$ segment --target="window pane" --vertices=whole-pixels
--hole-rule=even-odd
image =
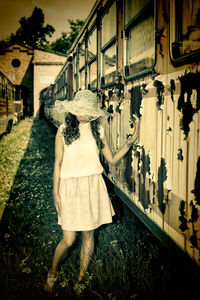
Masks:
[[[89,65],[89,80],[90,88],[93,89],[97,88],[97,62],[96,60],[90,64]]]
[[[77,71],[77,57],[76,55],[73,59],[73,64],[74,72],[76,75]]]
[[[105,84],[115,81],[114,80],[116,68],[116,46],[115,44],[103,53],[103,74],[105,82]]]
[[[79,74],[79,88],[84,89],[85,89],[85,69],[83,69]]]
[[[132,74],[137,73],[149,68],[153,67],[154,61],[154,54],[155,51],[154,46],[154,20],[153,16],[150,16],[133,27],[131,29],[129,32],[129,35],[127,51],[128,51],[127,56],[127,63],[129,67],[129,75],[134,75]]]
[[[103,17],[102,22],[102,29],[101,33],[102,39],[102,47],[112,39],[116,34],[116,4],[114,1],[114,3],[110,8],[105,16]]]
[[[141,11],[148,2],[151,2],[148,0],[125,0],[125,24],[126,24]]]
[[[75,93],[78,89],[78,81],[77,83],[78,79],[77,81],[77,76],[75,73],[73,83],[73,90]]]
[[[199,0],[194,0],[192,1],[188,0],[184,0],[182,1],[176,1],[176,7],[178,19],[176,26],[176,33],[178,30],[178,36],[173,46],[173,54],[174,58],[191,53],[193,51],[200,49],[200,5]]]
[[[96,57],[97,53],[97,31],[96,28],[90,36],[88,40],[88,61],[89,61],[95,57]]]
[[[85,44],[82,44],[79,50],[79,69],[85,65]]]

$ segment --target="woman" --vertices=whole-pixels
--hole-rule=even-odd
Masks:
[[[99,123],[100,117],[105,117],[106,113],[98,107],[97,98],[95,94],[88,90],[78,91],[73,101],[56,101],[56,107],[59,112],[67,112],[65,123],[61,125],[57,132],[55,143],[55,162],[53,186],[54,202],[58,215],[58,222],[61,226],[63,231],[63,237],[55,251],[51,268],[48,274],[47,280],[44,287],[45,291],[51,292],[56,279],[58,263],[65,252],[73,243],[75,239],[77,230],[82,232],[82,244],[80,258],[80,269],[78,282],[81,282],[89,264],[90,259],[93,253],[94,245],[94,229],[98,228],[100,225],[112,222],[112,216],[115,214],[102,176],[103,168],[99,160],[99,151],[101,151],[105,158],[111,165],[115,165],[128,151],[136,139],[138,134],[138,119],[134,129],[134,133],[117,153],[113,155],[108,144],[106,136],[103,128]]]

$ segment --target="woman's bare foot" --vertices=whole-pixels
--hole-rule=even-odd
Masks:
[[[83,278],[84,275],[80,274],[78,277],[78,282],[81,282]]]

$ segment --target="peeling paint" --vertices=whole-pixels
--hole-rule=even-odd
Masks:
[[[155,200],[156,190],[156,185],[154,181],[152,183],[153,190],[153,194],[152,203],[155,204]]]
[[[146,88],[147,84],[145,83],[144,82],[141,86],[141,90],[142,94],[146,95],[148,92],[148,90]]]
[[[181,200],[180,203],[179,210],[181,215],[179,217],[179,221],[182,223],[179,225],[179,229],[183,232],[187,230],[188,229],[187,220],[185,217],[185,201]]]
[[[197,247],[197,230],[195,230],[195,228],[194,223],[198,220],[199,214],[198,216],[198,211],[194,204],[193,205],[193,201],[191,201],[190,204],[192,210],[191,211],[191,219],[189,220],[192,224],[192,227],[193,233],[190,237],[190,240],[193,246],[196,247]]]
[[[130,192],[135,192],[135,188],[136,184],[134,179],[132,177],[132,149],[130,149],[126,155],[125,158],[125,169],[124,174],[127,185]]]
[[[180,149],[179,147],[177,156],[178,160],[183,161],[183,151],[181,147]]]
[[[104,109],[106,108],[105,102],[106,98],[105,93],[103,93],[103,92],[99,90],[97,93],[97,98],[98,100],[101,104],[101,108]]]
[[[174,103],[174,94],[176,87],[175,86],[175,82],[172,78],[170,81],[170,88],[171,98]]]
[[[166,163],[164,158],[161,158],[161,161],[160,166],[158,170],[158,187],[157,194],[158,202],[158,206],[162,214],[165,214],[166,205],[164,197],[164,183],[167,179],[167,174]]]
[[[139,171],[138,175],[139,183],[139,200],[141,203],[144,209],[147,209],[150,203],[150,192],[148,188],[147,190],[146,184],[147,176],[148,178],[147,173],[150,175],[150,157],[148,153],[146,156],[144,147],[142,147],[140,156]]]
[[[163,51],[163,47],[161,42],[161,38],[164,38],[162,37],[166,38],[167,37],[163,35],[165,28],[164,26],[163,28],[162,28],[159,30],[157,30],[156,35],[156,41],[159,46],[160,46],[159,53],[162,57],[164,56]]]
[[[124,98],[124,84],[120,83],[122,82],[117,82],[114,87],[114,91],[119,98]]]
[[[133,114],[136,115],[139,119],[141,116],[140,111],[142,100],[142,95],[140,86],[135,86],[137,87],[134,87],[130,90],[129,91],[131,94],[131,98],[130,109],[131,117]]]
[[[181,92],[178,101],[177,109],[182,112],[181,128],[184,132],[185,136],[185,138],[187,137],[190,130],[189,125],[192,122],[193,116],[200,108],[200,73],[198,72],[196,73],[189,73],[183,76],[179,77],[180,82],[181,86]],[[196,90],[197,94],[196,103],[195,108],[193,105],[191,101],[191,97],[193,90]],[[185,101],[185,93],[187,96],[186,103]]]
[[[123,108],[123,106],[122,101],[119,101],[118,105],[116,107],[116,113],[117,111],[120,115]]]
[[[161,106],[163,103],[164,105],[164,94],[163,96],[164,90],[164,86],[162,82],[157,80],[155,80],[153,84],[154,87],[156,87],[157,96],[158,100],[156,104],[158,108],[159,110]]]
[[[200,205],[200,158],[199,156],[197,163],[196,178],[195,176],[194,190],[192,190],[192,193],[194,193],[195,199],[197,205]]]

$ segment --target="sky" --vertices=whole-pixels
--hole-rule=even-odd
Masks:
[[[82,20],[87,18],[93,6],[96,1],[94,0],[0,0],[0,40],[5,39],[10,36],[11,33],[15,33],[20,26],[19,21],[22,16],[30,17],[35,6],[42,9],[44,13],[45,19],[45,24],[51,25],[56,29],[50,40],[50,42],[61,36],[61,32],[67,32],[70,28],[67,19],[74,19],[72,20],[80,19]]]

